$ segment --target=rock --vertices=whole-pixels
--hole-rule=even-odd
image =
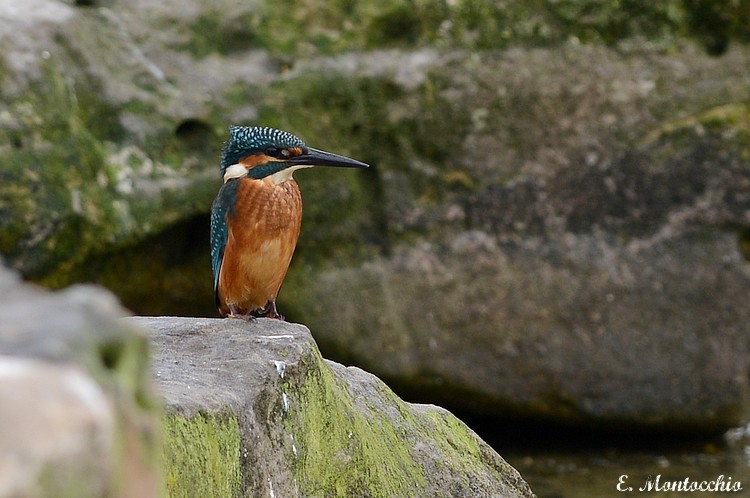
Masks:
[[[0,497],[159,497],[161,488],[159,464],[158,407],[150,387],[145,337],[116,319],[125,312],[106,291],[81,286],[53,294],[20,283],[16,277],[0,265],[0,436]]]
[[[316,171],[298,173],[305,203],[303,234],[278,304],[287,317],[310,325],[325,356],[368,368],[400,392],[494,417],[522,416],[577,423],[714,432],[741,422],[747,391],[747,262],[749,255],[747,60],[747,27],[742,8],[676,0],[647,6],[622,3],[601,6],[594,17],[567,2],[518,3],[479,9],[472,4],[359,2],[353,12],[313,1],[280,12],[276,1],[217,6],[210,2],[69,2],[34,0],[0,6],[0,79],[0,252],[26,277],[52,287],[93,280],[113,290],[136,314],[214,314],[207,246],[208,209],[218,187],[217,158],[228,122],[261,123],[291,130],[315,146],[356,157],[375,166],[366,172]],[[695,47],[682,33],[702,40]]]
[[[101,272],[100,266],[89,262],[116,247],[128,247],[206,209],[220,182],[214,164],[221,141],[206,124],[192,118],[191,110],[184,101],[177,112],[166,104],[176,93],[159,68],[145,56],[120,18],[110,8],[85,8],[54,0],[32,0],[20,3],[0,5],[0,40],[8,49],[1,59],[3,87],[0,108],[0,150],[3,154],[2,187],[0,191],[0,250],[10,265],[28,277],[54,287],[62,287]]]
[[[252,322],[212,319],[133,317],[125,322],[149,330],[154,353],[153,372],[167,405],[166,428],[167,487],[171,496],[202,496],[211,491],[223,496],[467,496],[534,496],[519,474],[463,423],[439,407],[405,403],[375,377],[359,369],[323,360],[307,327],[263,318]]]
[[[371,373],[323,360],[307,328],[264,318],[251,323],[234,320],[136,317],[117,320],[125,312],[105,290],[81,286],[51,294],[23,283],[0,266],[0,402],[0,497],[91,497],[114,496],[147,498],[162,496],[164,477],[169,496],[352,496],[476,496],[509,497],[534,496],[520,475],[471,430],[445,410],[437,407],[404,403]],[[165,400],[164,441],[157,430],[161,404],[156,403],[149,379],[152,373]],[[153,368],[149,371],[146,338],[139,330],[148,329],[154,353]]]
[[[304,231],[297,261],[278,303],[288,317],[305,317],[325,355],[371,370],[400,393],[494,417],[519,417],[621,429],[643,428],[715,433],[743,422],[748,394],[748,309],[742,296],[749,292],[747,234],[750,226],[749,107],[739,102],[734,79],[750,68],[731,54],[722,59],[668,59],[612,58],[599,49],[506,53],[459,60],[432,73],[432,90],[445,96],[436,114],[423,102],[406,112],[437,136],[450,139],[440,150],[441,159],[369,158],[379,175],[380,198],[370,205],[383,217],[388,250],[374,257],[366,254],[369,234],[361,236],[362,261],[346,263],[345,257],[319,267],[305,260]],[[654,116],[680,98],[685,117],[661,122]],[[588,66],[600,68],[599,76],[583,76]],[[692,90],[704,85],[716,90],[709,95]],[[667,93],[651,83],[670,80]]]

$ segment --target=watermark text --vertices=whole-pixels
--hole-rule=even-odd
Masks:
[[[721,493],[742,491],[743,487],[741,481],[733,481],[731,477],[720,475],[712,480],[694,480],[689,477],[679,480],[673,480],[662,478],[661,474],[654,477],[648,476],[643,482],[637,483],[629,483],[629,475],[621,475],[616,486],[617,491],[622,492],[721,492]]]

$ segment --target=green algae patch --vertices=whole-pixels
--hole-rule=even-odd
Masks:
[[[293,434],[297,450],[295,472],[302,495],[335,497],[356,496],[385,497],[418,495],[425,485],[424,471],[414,459],[411,442],[398,432],[397,425],[383,415],[383,410],[369,410],[359,404],[346,385],[337,379],[330,367],[325,364],[315,348],[312,349],[311,361],[318,364],[310,367],[296,393],[298,399],[287,420],[287,430]]]
[[[240,464],[241,435],[237,418],[231,415],[217,415],[200,412],[190,417],[172,413],[165,416],[164,421],[165,448],[164,453],[167,496],[171,498],[192,497],[199,496],[205,498],[239,497],[241,493],[242,474]]]
[[[468,476],[485,474],[488,467],[494,468],[500,475],[505,476],[512,475],[513,467],[498,455],[490,450],[468,427],[450,412],[432,408],[423,412],[423,436],[427,439],[433,439],[436,445],[445,456],[443,461],[454,475],[461,475]]]

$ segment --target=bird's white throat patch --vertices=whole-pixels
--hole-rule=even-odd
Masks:
[[[240,164],[233,164],[228,167],[225,171],[223,179],[225,184],[232,179],[236,178],[240,178],[246,175],[248,170],[244,166]]]
[[[305,168],[314,167],[311,165],[295,165],[277,172],[265,178],[270,181],[275,185],[278,185],[282,183],[291,179],[293,174],[296,170]]]
[[[295,165],[277,172],[262,179],[262,180],[270,182],[275,185],[278,185],[291,179],[295,170],[312,167],[312,165]],[[233,164],[226,169],[223,177],[224,183],[236,178],[241,178],[247,175],[248,169],[241,164]]]

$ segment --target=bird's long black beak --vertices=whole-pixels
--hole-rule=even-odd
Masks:
[[[369,165],[360,161],[340,155],[308,147],[305,153],[290,159],[289,163],[296,165],[322,166],[356,168],[367,168]]]

